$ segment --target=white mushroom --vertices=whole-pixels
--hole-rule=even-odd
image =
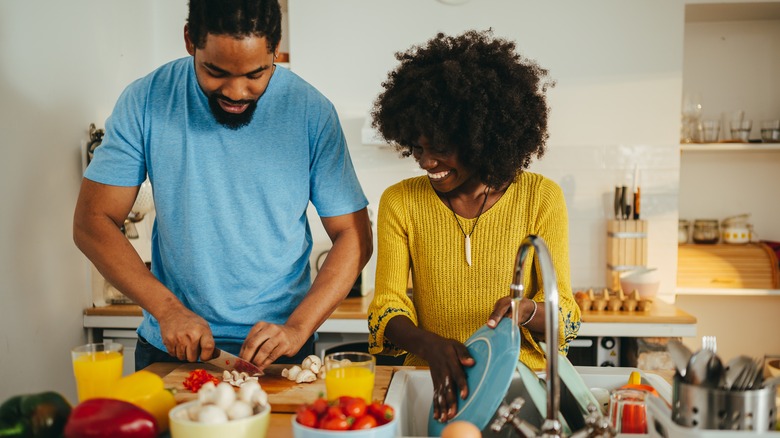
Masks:
[[[223,423],[228,421],[228,417],[224,410],[220,408],[215,405],[204,405],[200,410],[198,414],[197,420],[202,423],[211,424]]]
[[[253,411],[252,407],[249,403],[239,400],[237,400],[227,409],[226,414],[230,420],[235,420],[248,417],[253,415]]]
[[[295,378],[296,383],[303,383],[314,382],[317,378],[317,376],[309,369],[304,369],[298,373],[296,379]]]
[[[238,371],[234,370],[231,373],[231,379],[228,380],[237,381],[240,379],[240,374]]]
[[[216,390],[215,384],[211,380],[202,385],[197,393],[199,401],[203,404],[209,403],[211,401]]]
[[[213,396],[210,403],[212,403],[224,411],[225,411],[234,403],[236,399],[236,395],[234,390],[232,386],[228,383],[222,382],[217,386]]]
[[[232,373],[229,371],[224,369],[222,379],[224,381],[228,381],[232,380]]]
[[[322,366],[322,362],[319,356],[313,355],[308,355],[303,361],[301,365],[302,369],[310,369],[313,373],[317,374]]]
[[[302,370],[300,366],[295,365],[291,367],[291,368],[283,370],[282,375],[282,376],[294,381]]]
[[[259,408],[268,405],[268,394],[263,390],[261,390],[252,394],[251,404],[257,408],[257,411],[259,411]]]
[[[262,391],[260,384],[255,380],[248,380],[242,384],[239,388],[238,392],[238,396],[239,400],[246,402],[251,404],[254,394]]]

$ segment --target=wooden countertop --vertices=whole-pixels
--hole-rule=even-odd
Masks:
[[[364,297],[354,297],[346,298],[328,319],[341,319],[366,320],[368,307],[373,297],[373,291]],[[103,307],[92,307],[84,310],[84,315],[93,316],[133,316],[138,317],[142,316],[142,311],[139,305],[133,304],[114,304]]]
[[[693,324],[697,322],[696,318],[673,305],[659,300],[655,300],[650,310],[641,312],[601,311],[593,311],[583,312],[581,320],[585,323],[637,323],[660,324]],[[365,320],[367,316],[368,305],[373,297],[373,291],[366,296],[346,298],[328,319],[357,320]],[[104,307],[96,307],[85,309],[84,314],[91,316],[142,316],[142,311],[138,305],[130,304],[115,304]]]
[[[673,305],[656,299],[649,310],[632,312],[614,311],[605,310],[603,311],[588,311],[582,313],[582,323],[632,323],[695,324],[697,321],[695,317],[685,312]]]

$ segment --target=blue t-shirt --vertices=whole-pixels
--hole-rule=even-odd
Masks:
[[[358,183],[335,108],[322,94],[291,71],[277,66],[249,125],[234,131],[217,123],[198,84],[191,56],[170,62],[131,84],[122,94],[106,126],[106,134],[85,173],[86,178],[106,185],[137,186],[148,176],[152,184],[156,215],[152,236],[152,273],[191,310],[207,320],[219,346],[240,345],[253,325],[261,320],[279,324],[284,323],[310,288],[309,258],[313,242],[305,211],[310,201],[323,218],[347,214],[363,209],[368,203]],[[157,320],[147,312],[137,332],[158,348],[164,350]]]

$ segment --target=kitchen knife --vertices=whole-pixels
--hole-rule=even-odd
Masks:
[[[260,376],[265,375],[263,371],[253,364],[232,354],[220,349],[215,349],[214,355],[212,359],[205,361],[205,363],[208,363],[222,369],[230,371],[246,372],[250,376],[256,375]]]

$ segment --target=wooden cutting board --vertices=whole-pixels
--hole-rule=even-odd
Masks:
[[[294,413],[300,405],[311,403],[321,395],[325,394],[325,380],[319,379],[314,382],[299,384],[281,376],[282,369],[291,367],[293,365],[271,365],[264,370],[266,374],[257,379],[261,386],[268,394],[273,413]],[[165,387],[174,389],[177,403],[183,403],[197,398],[196,394],[184,388],[183,382],[192,371],[199,368],[204,369],[222,381],[222,371],[210,364],[196,363],[189,363],[181,365],[163,377]],[[377,367],[376,372],[373,399],[378,400],[384,400],[393,372],[392,367]]]

